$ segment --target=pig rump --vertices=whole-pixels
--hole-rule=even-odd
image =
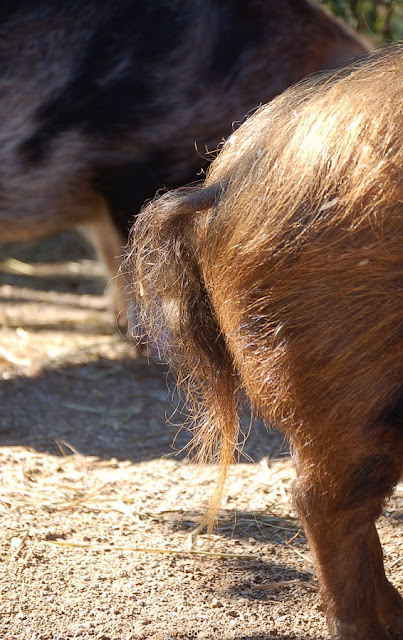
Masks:
[[[133,292],[142,307],[142,319],[151,336],[163,330],[167,357],[178,370],[178,383],[185,387],[197,421],[196,437],[204,454],[218,454],[222,470],[217,500],[237,441],[238,388],[246,392],[251,404],[267,423],[275,423],[289,438],[296,470],[295,500],[315,561],[331,637],[338,640],[385,640],[391,631],[403,633],[403,601],[385,577],[380,542],[374,524],[403,467],[403,45],[373,53],[336,73],[317,76],[289,90],[253,115],[227,142],[211,168],[204,185],[169,193],[147,206],[133,228],[130,256],[133,275]]]

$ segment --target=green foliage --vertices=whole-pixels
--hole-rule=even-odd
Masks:
[[[341,18],[350,26],[364,34],[374,36],[376,40],[386,42],[403,40],[403,0],[318,0],[324,4],[337,16]]]

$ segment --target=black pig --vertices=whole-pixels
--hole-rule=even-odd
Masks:
[[[366,47],[340,24],[306,0],[261,1],[217,0],[93,0],[43,0],[14,2],[3,0],[0,9],[0,242],[30,239],[77,227],[86,230],[93,238],[111,276],[116,275],[119,264],[116,260],[126,239],[130,219],[159,188],[179,186],[193,180],[203,164],[206,149],[213,150],[231,130],[232,124],[261,102],[265,102],[302,77],[320,69],[331,68],[364,51]],[[120,275],[115,302],[117,313],[125,308],[122,290],[124,278]]]

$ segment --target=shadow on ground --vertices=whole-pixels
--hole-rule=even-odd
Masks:
[[[187,429],[180,429],[184,417],[173,411],[177,401],[168,387],[165,367],[131,359],[110,360],[101,358],[95,361],[75,366],[59,367],[43,370],[33,377],[18,376],[2,382],[0,388],[0,446],[25,445],[47,453],[55,454],[60,453],[60,448],[76,450],[81,454],[106,458],[129,459],[134,462],[165,456],[177,456],[180,460],[187,454],[183,449],[189,441],[191,436]],[[244,462],[250,458],[256,461],[266,456],[277,457],[282,449],[283,437],[275,431],[267,431],[259,422],[252,425],[245,449]],[[250,426],[245,418],[245,429]]]
[[[147,364],[144,358],[133,357],[134,347],[114,335],[114,319],[108,308],[108,298],[104,294],[105,283],[102,267],[94,258],[93,251],[81,237],[74,233],[64,233],[57,236],[32,243],[0,245],[0,361],[0,446],[25,445],[46,453],[56,454],[71,449],[85,455],[131,460],[137,462],[167,456],[185,457],[184,448],[192,437],[186,429],[178,430],[185,420],[178,412],[172,417],[177,400],[167,386],[166,367]],[[277,457],[283,449],[283,438],[276,431],[268,432],[260,423],[253,423],[243,459],[257,461],[266,456]],[[18,365],[9,370],[7,358]],[[249,430],[247,416],[244,430]]]

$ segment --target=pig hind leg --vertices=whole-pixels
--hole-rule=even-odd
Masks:
[[[374,525],[368,534],[368,543],[370,551],[375,581],[376,595],[376,608],[380,619],[389,630],[396,634],[403,634],[403,599],[386,577],[383,564],[383,556],[378,534]]]
[[[392,632],[403,636],[403,599],[397,591],[386,578],[383,565],[383,558],[382,551],[377,533],[374,526],[370,543],[376,586],[377,610],[380,618],[383,622]],[[400,392],[396,402],[382,415],[380,422],[396,436],[397,444],[395,451],[396,460],[396,464],[398,468],[398,476],[402,477],[403,467],[403,392]]]
[[[401,396],[392,412],[387,412],[374,424],[361,430],[360,437],[353,446],[350,435],[358,430],[347,429],[330,443],[324,456],[324,448],[318,447],[317,455],[311,449],[294,443],[297,463],[297,482],[295,488],[295,502],[314,556],[331,635],[334,640],[386,640],[390,638],[386,628],[398,634],[403,633],[403,599],[387,579],[384,571],[382,551],[374,520],[380,515],[385,497],[390,493],[400,476],[402,459],[403,402]],[[316,469],[314,477],[309,478],[312,469]]]

